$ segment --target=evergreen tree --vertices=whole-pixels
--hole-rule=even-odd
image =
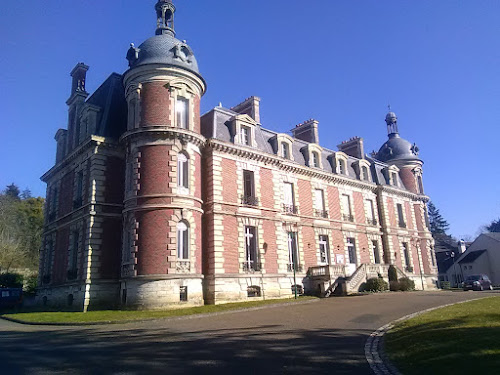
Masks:
[[[500,232],[500,218],[496,220],[493,220],[490,224],[486,226],[486,230],[489,232]]]
[[[449,224],[441,215],[439,211],[432,202],[428,202],[428,212],[430,227],[431,232],[434,236],[438,234],[446,234],[446,232],[449,228]]]
[[[5,195],[10,198],[18,200],[20,199],[19,194],[20,194],[20,190],[18,186],[13,183],[9,185],[8,185],[6,189],[5,190]]]

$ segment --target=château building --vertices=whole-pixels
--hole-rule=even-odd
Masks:
[[[399,136],[397,116],[391,112],[386,117],[388,140],[377,153],[365,155],[363,139],[355,137],[339,144],[335,150],[320,145],[317,121],[311,119],[294,127],[289,135],[266,129],[260,115],[260,98],[253,96],[231,108],[216,107],[201,116],[200,101],[207,88],[193,51],[184,41],[175,38],[174,23],[175,7],[171,0],[159,0],[155,6],[157,19],[156,34],[137,47],[132,44],[126,55],[130,68],[121,75],[113,72],[91,96],[85,89],[88,66],[80,62],[71,72],[72,84],[68,105],[68,127],[56,133],[57,150],[55,165],[41,177],[47,184],[47,202],[38,294],[41,303],[49,305],[68,305],[85,310],[109,305],[146,308],[286,297],[298,292],[328,294],[355,291],[368,277],[387,276],[388,265],[395,264],[400,275],[414,278],[417,288],[433,288],[437,273],[432,238],[427,225],[426,196],[423,189],[422,166],[417,147]]]

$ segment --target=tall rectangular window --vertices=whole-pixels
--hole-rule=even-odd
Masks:
[[[177,97],[176,104],[177,128],[178,127],[184,129],[188,129],[189,121],[189,100],[185,98],[181,97]]]
[[[312,166],[318,168],[319,168],[319,156],[317,152],[312,152]]]
[[[252,226],[245,226],[245,262],[242,268],[246,271],[259,271],[260,269],[259,258],[257,248],[257,241],[256,228]]]
[[[314,192],[314,203],[315,215],[321,217],[325,218],[329,216],[328,215],[325,209],[324,192],[322,189],[315,189]]]
[[[178,154],[177,177],[178,181],[179,192],[183,193],[187,193],[189,188],[189,159],[185,153],[182,152]]]
[[[320,235],[319,238],[319,247],[320,263],[324,264],[328,264],[330,263],[329,258],[330,260],[329,247],[329,241],[328,236],[324,235]]]
[[[74,200],[73,202],[74,208],[77,208],[81,206],[83,202],[83,171],[81,171],[77,173],[76,178],[76,187]]]
[[[418,175],[417,178],[418,190],[420,194],[423,194],[424,192],[422,178],[422,176]]]
[[[380,255],[378,246],[378,242],[374,240],[372,240],[372,249],[374,260],[374,261],[376,264],[380,264]]]
[[[183,261],[189,260],[189,228],[186,222],[182,221],[177,224],[177,259],[180,260],[185,260]]]
[[[300,268],[300,263],[298,250],[297,237],[297,233],[295,232],[288,232],[287,236],[288,244],[289,260],[288,271],[300,271],[301,267]]]
[[[245,126],[241,126],[240,129],[241,144],[249,146],[251,145],[250,140],[251,142],[250,134],[251,131],[249,127]]]
[[[71,264],[70,266],[72,270],[76,270],[77,269],[77,265],[79,246],[79,240],[80,234],[79,236],[79,231],[74,231],[73,234],[73,246],[71,260]]]
[[[242,204],[248,205],[252,205],[254,206],[258,204],[256,197],[255,191],[254,172],[247,170],[243,170],[243,187],[244,193],[243,195]]]
[[[338,159],[338,173],[344,175],[346,174],[346,168],[345,161],[342,159]]]
[[[404,228],[406,228],[406,224],[404,218],[403,208],[402,204],[399,204],[398,202],[397,206],[398,218],[398,223],[399,227]]]
[[[347,221],[354,221],[354,219],[352,215],[350,199],[350,196],[346,194],[342,194],[341,199],[342,197],[342,205],[343,215],[343,219]]]
[[[349,263],[353,264],[357,264],[357,256],[356,252],[355,239],[353,238],[347,238],[348,255],[349,259]]]
[[[405,260],[405,262],[407,269],[411,268],[410,257],[409,252],[408,243],[404,242],[402,244],[402,248]]]
[[[376,225],[377,223],[375,216],[374,205],[373,200],[368,199],[366,200],[365,201],[365,208],[367,220],[367,224],[372,225]]]
[[[294,201],[294,193],[293,184],[291,183],[286,182],[283,184],[284,194],[283,209],[285,213],[295,214],[296,213],[296,209]]]
[[[395,172],[391,172],[390,175],[390,185],[397,186],[398,186],[397,179],[397,173]]]

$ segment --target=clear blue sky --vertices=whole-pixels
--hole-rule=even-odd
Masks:
[[[424,182],[426,191],[451,225],[451,233],[456,236],[475,235],[479,227],[500,216],[500,170],[498,163],[500,112],[500,1],[436,1],[268,0],[238,1],[177,0],[176,30],[178,38],[187,39],[197,56],[201,71],[208,83],[208,91],[202,102],[203,113],[220,102],[231,107],[250,95],[260,96],[262,121],[265,127],[284,133],[305,119],[314,118],[320,122],[320,144],[333,149],[342,141],[356,135],[364,138],[367,152],[380,147],[386,139],[385,116],[389,102],[398,116],[401,136],[419,145],[424,163]],[[66,127],[67,113],[65,104],[70,88],[69,73],[76,63],[82,61],[91,66],[87,79],[87,90],[92,93],[111,72],[123,73],[127,67],[125,56],[130,42],[140,43],[155,32],[154,0],[131,0],[41,1],[4,1],[0,15],[0,35],[2,39],[0,58],[0,106],[2,134],[0,187],[15,181],[21,188],[30,188],[35,195],[45,195],[45,186],[38,178],[53,165],[55,154],[54,135],[58,128]]]

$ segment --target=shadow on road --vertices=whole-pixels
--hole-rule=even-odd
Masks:
[[[18,332],[8,331],[0,332],[0,374],[128,374],[195,374],[206,373],[229,374],[288,374],[303,373],[368,374],[369,370],[362,349],[369,331],[327,330],[285,330],[278,325],[240,329],[228,329],[178,333],[171,329],[138,329],[116,332],[104,332],[97,329],[74,329],[58,331],[43,330],[35,332]],[[352,352],[352,346],[360,348],[359,352]]]

